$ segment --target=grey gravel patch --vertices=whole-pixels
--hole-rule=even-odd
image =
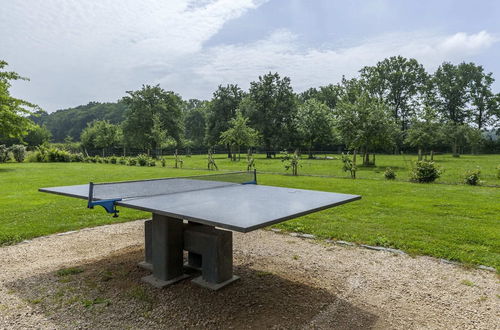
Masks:
[[[496,269],[495,268],[483,265],[479,265],[478,268],[484,270],[494,272],[496,272]]]

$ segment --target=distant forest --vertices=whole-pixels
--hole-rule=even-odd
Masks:
[[[357,77],[318,87],[312,87],[300,93],[293,91],[290,78],[269,72],[250,83],[249,89],[245,91],[235,84],[219,85],[210,100],[184,99],[173,91],[168,91],[158,86],[143,85],[140,90],[124,92],[124,97],[116,102],[106,103],[93,102],[73,108],[48,113],[39,109],[28,117],[37,125],[27,130],[25,135],[17,141],[33,147],[48,142],[79,143],[85,153],[100,150],[103,155],[116,150],[135,149],[159,155],[162,150],[187,149],[205,151],[209,148],[217,147],[231,153],[250,147],[269,152],[268,157],[276,151],[287,150],[307,151],[311,157],[314,150],[347,150],[356,151],[366,156],[375,152],[451,152],[457,156],[461,153],[500,153],[500,94],[492,90],[494,79],[492,73],[485,72],[483,67],[474,63],[442,63],[434,73],[428,73],[417,60],[396,56],[382,60],[375,65],[361,68]],[[0,144],[15,144],[15,140],[0,138]]]

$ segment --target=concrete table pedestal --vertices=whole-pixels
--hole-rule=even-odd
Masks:
[[[153,219],[145,222],[145,260],[138,265],[143,268],[152,271],[153,274],[142,278],[143,281],[157,287],[164,287],[190,277],[184,273],[184,268],[201,271],[201,276],[193,279],[192,283],[214,290],[218,290],[240,278],[233,275],[232,244],[232,232],[218,229],[214,227],[195,223],[184,224],[182,220],[153,213]],[[183,265],[183,251],[188,251],[188,262]]]

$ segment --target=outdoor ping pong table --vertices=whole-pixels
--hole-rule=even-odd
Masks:
[[[257,173],[253,172],[237,172],[196,176],[107,183],[92,183],[80,185],[44,188],[38,191],[85,199],[88,201],[88,207],[101,206],[117,217],[117,206],[152,212],[152,220],[145,221],[145,261],[138,263],[142,267],[153,272],[142,279],[157,287],[164,287],[189,277],[185,272],[185,267],[201,271],[201,275],[193,279],[194,283],[215,290],[220,289],[239,278],[233,274],[232,245],[232,231],[247,232],[315,212],[360,199],[360,196],[327,192],[257,185]],[[188,251],[187,264],[183,263],[183,252]]]

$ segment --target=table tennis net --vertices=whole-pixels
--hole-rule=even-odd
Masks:
[[[104,183],[95,183],[90,185],[89,200],[120,199],[127,199],[179,193],[201,190],[219,188],[227,186],[243,184],[256,183],[256,172],[232,172],[230,173],[223,173],[186,177],[166,178],[145,180]]]

